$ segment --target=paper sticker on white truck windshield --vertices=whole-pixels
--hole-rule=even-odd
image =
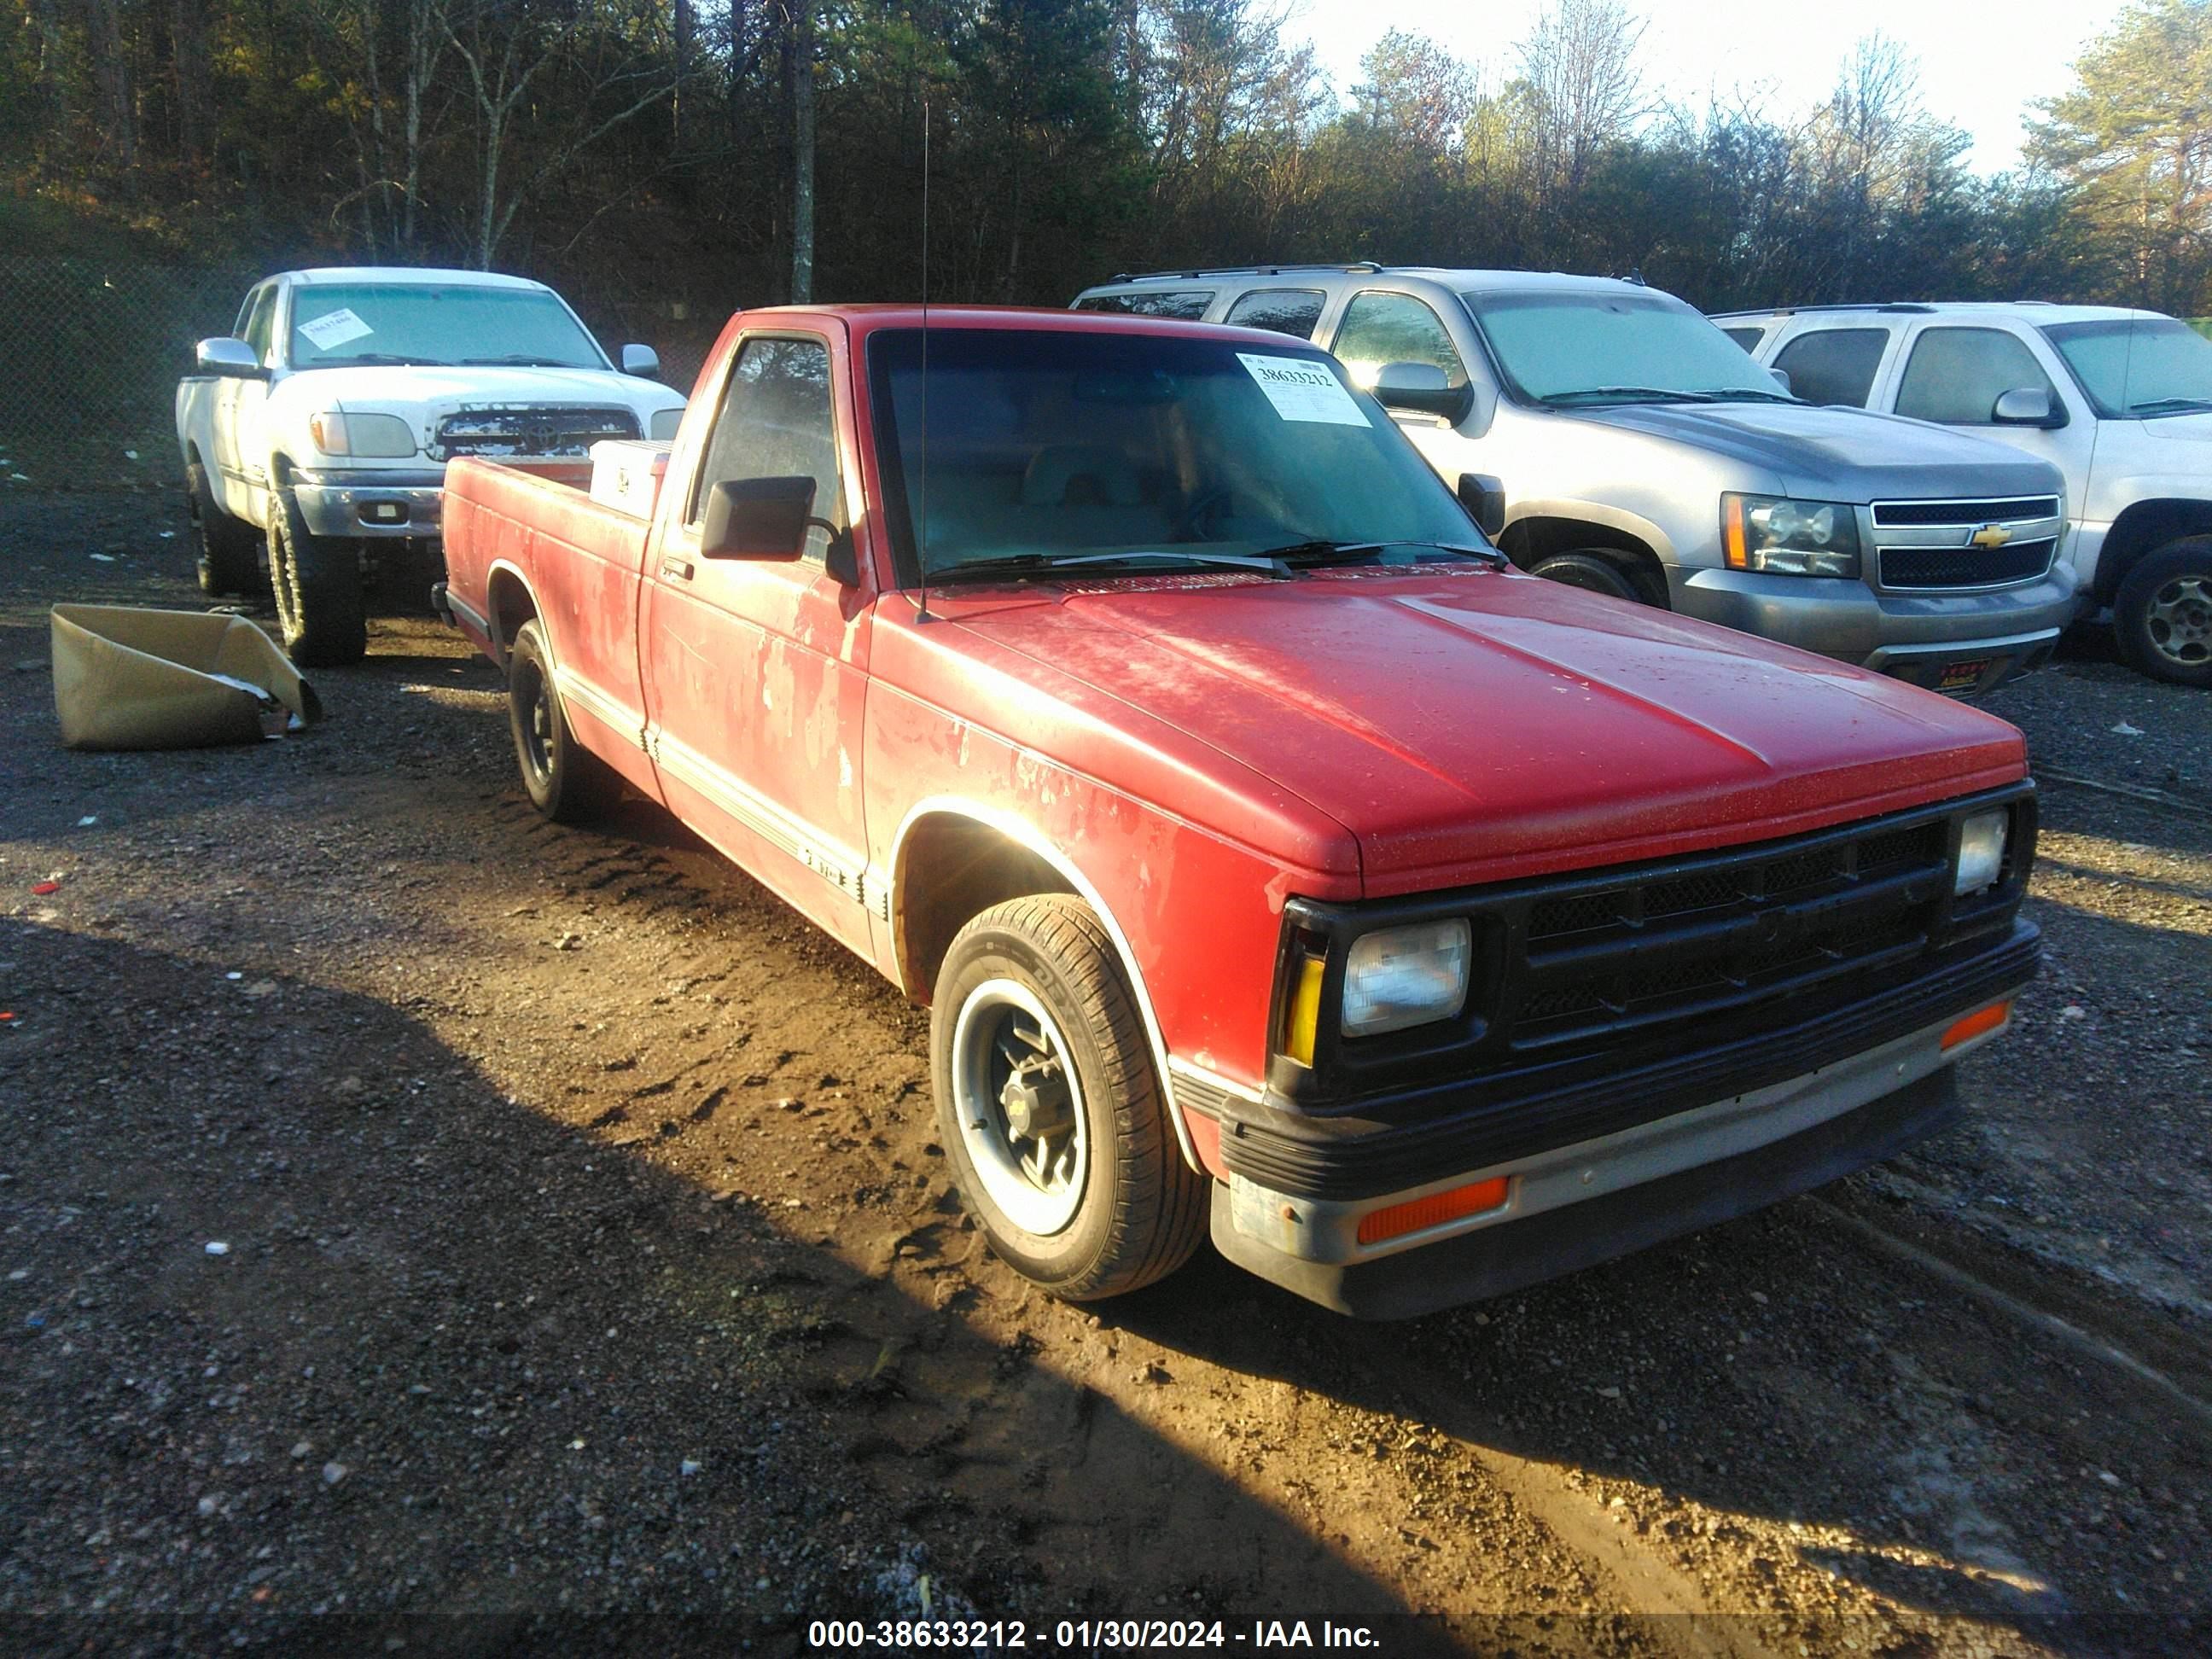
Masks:
[[[298,325],[298,331],[313,343],[318,349],[326,351],[343,343],[370,335],[374,330],[348,307],[325,314]]]
[[[1310,360],[1241,353],[1237,356],[1283,420],[1359,426],[1370,426],[1370,422],[1336,377],[1325,368]]]

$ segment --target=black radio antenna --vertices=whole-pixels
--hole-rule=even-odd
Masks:
[[[926,95],[921,103],[923,129],[922,141],[921,313],[920,471],[919,483],[917,556],[920,574],[916,619],[919,623],[931,620],[927,605],[928,539],[927,501],[929,454],[928,403],[929,384],[928,344],[930,152],[929,104]]]

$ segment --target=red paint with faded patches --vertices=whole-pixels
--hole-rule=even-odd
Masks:
[[[1396,896],[1749,843],[1968,793],[2026,775],[2024,739],[2006,722],[1887,678],[1722,629],[1478,566],[1323,568],[1288,581],[1213,574],[966,585],[919,595],[897,581],[863,363],[872,332],[922,325],[912,307],[834,307],[738,313],[702,373],[650,526],[592,502],[568,478],[463,459],[447,473],[446,548],[455,621],[499,659],[523,604],[542,618],[581,738],[790,902],[921,999],[930,978],[903,937],[915,825],[940,813],[998,827],[1049,859],[1103,909],[1168,1055],[1256,1089],[1265,1074],[1284,899]],[[829,345],[844,495],[859,565],[848,584],[814,563],[696,560],[691,484],[738,348],[757,335],[812,337]],[[935,308],[930,329],[1190,334],[1197,325],[1086,313]],[[1248,349],[1283,348],[1275,337],[1209,328]]]

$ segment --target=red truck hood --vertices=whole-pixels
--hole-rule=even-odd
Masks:
[[[1356,837],[1364,878],[1372,892],[1520,875],[1765,838],[2006,782],[2025,774],[2024,739],[2000,720],[1883,678],[1746,635],[1528,578],[1479,571],[1409,574],[1351,569],[1267,582],[1163,582],[1034,593],[994,605],[978,592],[956,599],[960,625],[1037,663],[1041,690],[1062,673],[1152,715],[1295,793]]]

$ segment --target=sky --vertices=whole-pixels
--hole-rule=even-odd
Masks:
[[[2083,48],[2112,27],[2125,0],[1629,0],[1650,21],[1640,51],[1647,88],[1670,100],[1702,105],[1714,90],[1730,99],[1740,89],[1777,119],[1801,114],[1826,95],[1857,39],[1879,30],[1917,58],[1923,100],[1930,112],[1965,129],[1975,140],[1967,163],[1984,174],[2003,171],[2018,161],[2028,101],[2063,92],[2073,82],[2069,66]],[[1541,0],[1294,0],[1286,35],[1312,40],[1340,95],[1359,82],[1358,59],[1389,28],[1427,34],[1464,60],[1487,62],[1497,76],[1511,70],[1515,46],[1541,9]]]

